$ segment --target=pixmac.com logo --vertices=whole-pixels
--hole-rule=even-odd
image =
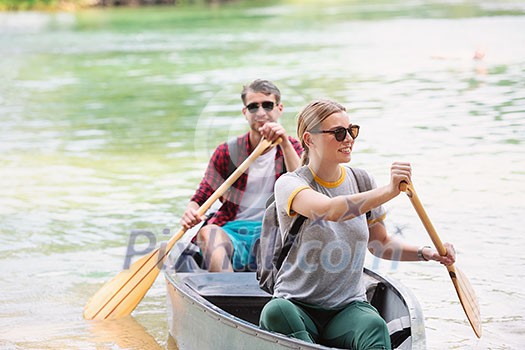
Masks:
[[[123,268],[128,270],[131,265],[132,261],[153,252],[157,247],[157,237],[153,232],[145,230],[132,230],[129,237]],[[174,247],[170,250],[173,252],[177,252],[179,253],[170,255],[166,249],[167,241],[162,240],[158,248],[159,249],[158,260],[158,268],[163,269],[173,266],[181,252],[185,250],[188,244],[180,241],[176,242]],[[161,233],[169,239],[171,233],[169,229],[165,228]]]
[[[371,269],[378,269],[381,260],[390,261],[392,271],[396,270],[401,257],[397,240],[386,246],[378,241],[359,241],[351,243],[340,241],[324,242],[320,240],[312,240],[301,247],[300,253],[294,256],[293,261],[283,264],[282,269],[297,268],[306,273],[312,273],[320,269],[327,273],[338,273],[345,269],[355,269],[360,266],[359,261],[364,261],[364,255],[367,250],[374,252]],[[150,231],[142,230],[132,230],[130,234],[123,268],[128,270],[133,260],[153,252],[157,247],[157,236]],[[178,240],[172,250],[172,254],[166,251],[166,240],[160,243],[157,263],[159,269],[174,269],[181,257],[192,259],[194,254],[199,254],[199,248],[189,242]],[[257,264],[272,265],[272,256],[266,256],[256,263],[248,264],[243,271],[257,271]],[[215,239],[216,234],[212,231],[210,238],[210,252],[219,247],[223,247],[225,243],[219,239]],[[251,247],[247,246],[243,248],[254,256],[257,256],[257,251],[261,247],[258,239]],[[394,236],[402,235],[402,229],[397,226]],[[162,232],[168,239],[171,233],[167,228]],[[229,262],[223,261],[223,267],[229,266]],[[206,261],[210,258],[205,255],[202,260]],[[270,269],[271,266],[264,266]]]

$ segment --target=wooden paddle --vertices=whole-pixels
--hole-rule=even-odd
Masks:
[[[162,268],[164,260],[174,245],[186,232],[186,228],[181,228],[179,232],[172,236],[168,242],[150,253],[144,256],[131,265],[130,268],[121,272],[97,291],[88,302],[83,311],[83,315],[85,319],[92,320],[113,319],[128,315],[132,312],[150,288]],[[239,166],[198,210],[199,215],[203,215],[217,199],[221,197],[250,165],[256,159],[268,148],[278,144],[283,140],[279,139],[272,143],[263,138],[256,148],[243,163]]]
[[[467,277],[457,268],[453,265],[446,267],[451,278],[465,313],[477,337],[480,338],[482,333],[482,328],[479,305],[476,295]],[[423,207],[421,202],[412,184],[407,184],[406,182],[402,182],[400,186],[400,190],[406,192],[431,239],[434,245],[441,256],[445,256],[447,252]]]

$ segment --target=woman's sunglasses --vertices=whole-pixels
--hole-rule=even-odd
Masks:
[[[310,132],[315,134],[322,133],[326,133],[333,134],[338,142],[341,142],[345,140],[347,132],[348,132],[353,139],[356,139],[359,134],[360,127],[361,126],[357,125],[350,124],[348,128],[340,127],[339,127],[334,130],[318,130],[310,131]]]
[[[248,104],[246,107],[249,112],[252,113],[252,114],[257,112],[261,106],[266,112],[270,112],[274,109],[275,105],[275,103],[271,101],[265,101],[260,104],[255,102],[253,103]]]

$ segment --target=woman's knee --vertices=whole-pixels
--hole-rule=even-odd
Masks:
[[[291,337],[300,339],[306,342],[314,343],[314,340],[317,335],[311,328],[306,325],[306,320],[299,310],[298,307],[288,300],[279,298],[275,298],[268,302],[264,307],[261,313],[260,322],[260,327],[263,329],[283,334]]]
[[[260,322],[260,326],[264,329],[273,330],[276,328],[283,328],[278,326],[292,314],[296,313],[295,309],[294,311],[295,306],[291,302],[285,299],[279,298],[274,298],[267,303],[264,307],[261,313]]]
[[[387,325],[383,318],[381,318],[379,314],[375,314],[371,313],[366,316],[362,319],[363,324],[367,324],[365,328],[361,328],[358,334],[358,341],[362,348],[367,349],[390,349],[391,347],[389,334]]]
[[[364,303],[357,302],[350,306],[332,320],[323,335],[328,345],[336,347],[367,349],[390,349],[390,339],[386,323],[374,308]]]

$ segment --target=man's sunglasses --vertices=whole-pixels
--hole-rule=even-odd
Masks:
[[[260,104],[255,102],[253,103],[248,104],[246,107],[249,112],[252,113],[252,114],[257,112],[261,106],[266,112],[270,112],[274,109],[275,105],[275,103],[271,101],[265,101]]]
[[[325,133],[334,134],[336,140],[340,142],[344,141],[346,137],[347,131],[353,139],[356,139],[359,134],[360,125],[356,125],[350,124],[348,128],[340,127],[339,127],[334,130],[319,130],[309,131],[312,133],[316,134],[321,133]]]

